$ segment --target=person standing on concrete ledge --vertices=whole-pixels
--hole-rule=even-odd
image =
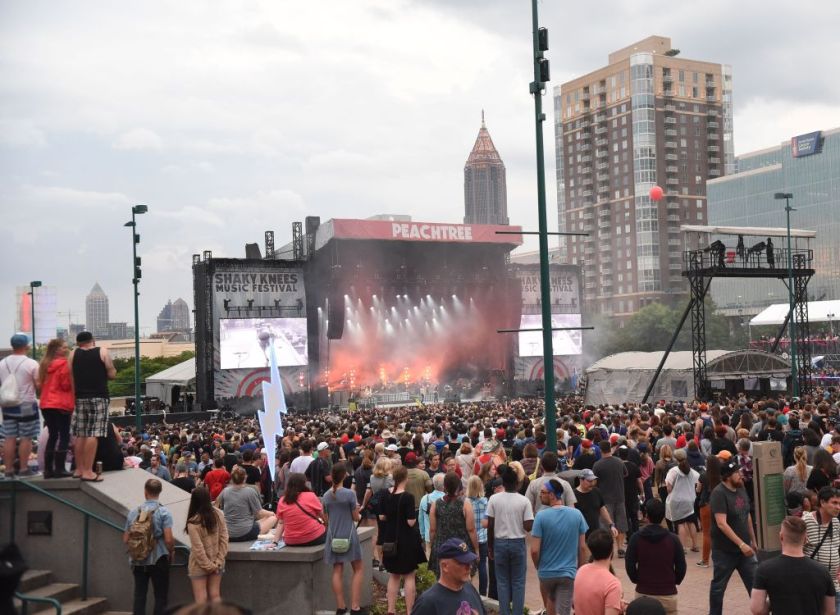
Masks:
[[[16,383],[17,400],[5,400],[2,409],[3,423],[1,429],[5,439],[3,452],[6,478],[14,478],[14,469],[15,453],[18,453],[20,477],[25,478],[35,475],[28,466],[32,445],[32,440],[37,438],[40,432],[40,419],[36,397],[36,388],[39,384],[38,379],[39,366],[37,362],[27,356],[29,348],[29,337],[23,334],[16,334],[11,337],[12,354],[0,362],[0,386],[14,377],[10,384]]]
[[[437,552],[440,569],[440,576],[438,582],[419,597],[410,615],[466,614],[473,615],[484,615],[485,611],[480,596],[470,581],[470,573],[473,564],[479,557],[471,551],[466,542],[457,538],[452,538],[441,544]]]
[[[169,579],[169,569],[175,545],[172,531],[173,518],[169,510],[158,502],[162,487],[162,482],[156,479],[148,479],[144,486],[145,502],[138,507],[131,509],[127,516],[123,538],[124,543],[129,544],[130,530],[141,513],[147,511],[151,513],[151,534],[154,539],[154,543],[147,557],[142,560],[130,559],[134,580],[133,615],[145,615],[148,586],[151,579],[155,602],[154,615],[162,615],[165,611],[168,599]]]
[[[98,443],[97,438],[107,436],[109,398],[108,381],[115,378],[116,370],[107,349],[96,347],[94,337],[90,332],[82,331],[76,337],[78,347],[72,352],[69,360],[73,377],[76,400],[76,408],[73,414],[71,430],[75,438],[75,457],[76,469],[74,477],[87,481],[102,481],[93,468]]]

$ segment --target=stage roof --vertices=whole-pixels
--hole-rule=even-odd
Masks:
[[[655,352],[623,352],[607,356],[597,361],[584,371],[588,372],[602,369],[609,370],[655,370],[665,351],[657,351]],[[670,353],[663,369],[670,370],[691,370],[693,366],[692,351],[676,351]],[[730,352],[725,350],[707,350],[707,363]]]
[[[683,232],[692,232],[713,234],[736,235],[767,237],[787,237],[787,229],[783,227],[746,227],[722,226],[681,225],[680,230]],[[816,231],[799,229],[791,229],[791,237],[802,238],[816,238]]]
[[[831,300],[829,301],[816,301],[808,302],[808,318],[809,322],[823,322],[836,321],[840,320],[840,300]],[[750,320],[750,326],[773,325],[782,325],[789,310],[789,304],[786,303],[772,304]]]
[[[316,234],[315,249],[320,249],[333,239],[354,240],[427,242],[466,244],[495,244],[509,246],[513,248],[522,244],[522,236],[498,234],[495,231],[522,231],[520,226],[481,225],[477,224],[458,224],[389,220],[332,219],[319,226]]]

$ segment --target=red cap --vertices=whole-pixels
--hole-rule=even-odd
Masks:
[[[587,439],[583,439],[581,442],[581,446],[584,448],[591,448],[592,444],[591,440]]]

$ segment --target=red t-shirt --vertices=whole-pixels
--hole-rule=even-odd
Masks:
[[[207,473],[204,480],[206,486],[210,494],[212,500],[215,500],[230,480],[230,475],[225,468],[220,468],[218,469],[214,469]]]
[[[296,545],[305,544],[319,538],[325,531],[325,526],[315,520],[312,516],[320,518],[323,510],[321,502],[314,492],[304,492],[299,494],[296,503],[287,504],[284,498],[279,499],[276,513],[279,521],[283,522],[283,540],[288,545]],[[302,507],[306,512],[302,511]]]

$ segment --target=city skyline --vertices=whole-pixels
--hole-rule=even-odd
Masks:
[[[80,11],[75,3],[6,3],[0,9],[4,58],[2,86],[7,105],[0,109],[0,206],[12,234],[0,249],[2,261],[16,263],[0,272],[0,296],[11,298],[17,285],[34,279],[57,288],[59,314],[76,308],[96,278],[108,291],[113,314],[132,322],[131,235],[124,227],[133,204],[148,204],[149,212],[136,218],[144,269],[140,289],[140,328],[148,332],[169,295],[191,298],[191,255],[209,249],[217,256],[243,256],[245,242],[260,242],[265,230],[274,230],[281,246],[291,237],[291,223],[312,214],[327,218],[389,213],[442,222],[461,221],[464,155],[475,140],[476,109],[486,108],[495,141],[504,145],[510,223],[536,229],[533,103],[527,87],[532,78],[530,8],[524,3],[361,0],[357,3],[326,2],[316,7],[255,2],[246,13],[227,6],[208,12],[189,6],[131,8],[95,3]],[[840,126],[840,85],[829,75],[840,44],[831,29],[840,12],[832,2],[770,11],[718,2],[662,9],[652,3],[617,3],[610,11],[595,13],[591,7],[542,4],[540,23],[550,31],[551,89],[600,66],[609,51],[656,33],[668,34],[691,57],[732,65],[735,78],[735,154],[754,151],[816,129]],[[12,334],[15,307],[10,299],[0,305],[0,341]],[[548,190],[549,228],[557,229],[556,191]],[[816,43],[805,47],[788,34],[806,28]],[[555,173],[552,150],[546,146],[546,177]],[[320,26],[307,37],[299,36],[316,20]],[[312,86],[311,65],[317,65],[317,88]]]

